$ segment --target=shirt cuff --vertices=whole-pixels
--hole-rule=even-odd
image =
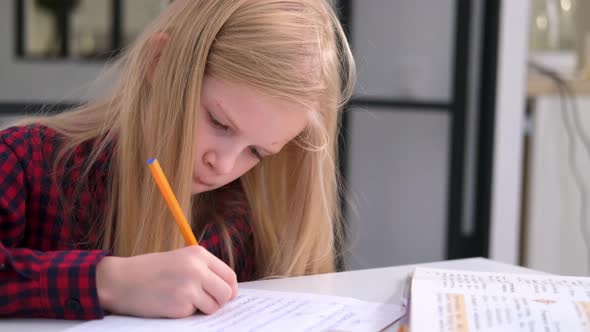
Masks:
[[[39,291],[40,306],[47,313],[42,316],[52,318],[80,320],[102,319],[105,314],[101,307],[96,286],[96,266],[104,256],[109,255],[109,251],[101,250],[73,250],[69,251],[46,252],[41,259],[39,273]]]

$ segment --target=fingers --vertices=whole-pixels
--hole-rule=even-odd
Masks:
[[[194,250],[195,254],[200,257],[200,261],[206,266],[206,270],[210,271],[212,276],[209,276],[206,272],[201,276],[205,278],[201,280],[202,286],[217,302],[220,306],[237,297],[238,292],[237,279],[236,273],[225,263],[203,247],[199,246],[194,246],[189,250]]]
[[[202,289],[195,293],[195,297],[193,301],[196,308],[203,313],[208,315],[215,313],[220,307],[214,298]]]
[[[235,272],[226,264],[218,258],[209,252],[205,249],[203,249],[207,264],[209,268],[229,285],[234,290],[234,286],[237,291],[237,277]]]
[[[231,300],[235,299],[237,297],[238,293],[238,286],[236,282],[231,288],[232,288],[232,295],[230,299]]]
[[[231,300],[233,295],[233,290],[231,286],[224,280],[214,273],[210,273],[202,282],[202,286],[205,291],[216,301],[219,307],[221,307]]]

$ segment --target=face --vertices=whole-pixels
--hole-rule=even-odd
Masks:
[[[290,141],[303,131],[308,124],[309,111],[301,105],[272,97],[247,85],[223,80],[207,75],[203,82],[200,105],[198,112],[198,122],[195,139],[195,158],[193,174],[193,193],[199,193],[215,189],[231,182],[241,176],[265,158],[279,152]]]

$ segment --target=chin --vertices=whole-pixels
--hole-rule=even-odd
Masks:
[[[210,191],[214,190],[220,187],[216,186],[205,186],[201,184],[197,183],[193,183],[192,190],[192,194],[194,195]]]
[[[193,183],[192,188],[192,194],[195,195],[203,192],[206,191],[202,186],[196,183]]]

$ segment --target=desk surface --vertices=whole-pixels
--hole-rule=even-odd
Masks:
[[[362,300],[400,304],[404,280],[408,274],[417,265],[424,266],[477,271],[526,273],[541,273],[532,270],[482,258],[463,259],[413,265],[409,265],[372,269],[351,271],[310,276],[249,282],[239,284],[239,288],[250,288],[254,289],[301,292],[352,297]],[[81,323],[80,321],[67,321],[36,319],[6,319],[0,321],[0,331],[7,332],[42,331],[60,331]],[[394,326],[387,331],[395,331]]]

